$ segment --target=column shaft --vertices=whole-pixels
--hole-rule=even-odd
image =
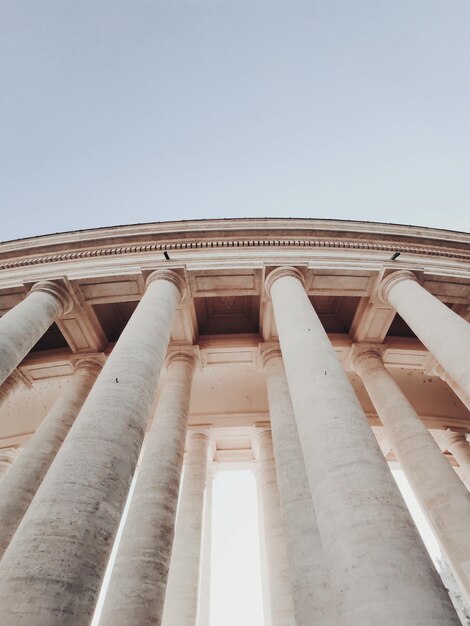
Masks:
[[[62,393],[27,444],[20,458],[0,486],[0,558],[1,558],[26,511],[81,408],[102,367],[93,361],[82,360],[78,364],[70,382]]]
[[[126,626],[133,624],[144,626],[161,624],[171,554],[180,481],[195,360],[192,348],[170,354],[167,375],[151,428],[148,434],[126,522],[113,568],[99,626]]]
[[[325,561],[301,448],[286,376],[280,351],[276,348],[267,348],[262,357],[266,374],[273,444],[281,508],[286,538],[297,626],[309,626],[313,623],[317,626],[332,626],[337,623],[332,607],[331,593]]]
[[[161,366],[166,352],[175,311],[181,296],[181,278],[175,272],[160,270],[149,276],[146,292],[124,330],[41,485],[6,551],[0,564],[0,622],[12,626],[89,626],[106,565],[138,457]]]
[[[271,620],[272,626],[296,626],[295,614],[292,596],[292,586],[287,556],[286,541],[281,514],[279,495],[271,434],[270,429],[265,429],[258,434],[260,465],[260,477],[263,509],[264,531],[264,536],[266,551]]]
[[[211,581],[212,559],[212,512],[213,482],[214,478],[213,471],[209,471],[207,476],[204,505],[203,538],[201,560],[202,558],[201,566],[198,615],[198,626],[209,626],[210,620],[210,603]]]
[[[363,381],[367,391],[387,432],[394,451],[406,476],[409,481],[418,500],[423,507],[455,574],[470,597],[470,537],[468,533],[470,522],[470,495],[462,482],[442,454],[440,449],[432,436],[384,365],[380,354],[373,349],[359,347],[355,360],[356,369]]]
[[[268,573],[266,543],[264,539],[265,529],[263,505],[261,472],[258,464],[257,468],[255,472],[257,495],[258,531],[261,583],[264,620],[264,626],[272,626],[269,592]]]
[[[423,288],[417,281],[415,276],[410,272],[395,272],[386,277],[380,287],[379,294],[382,300],[391,305],[400,315],[411,328],[422,342],[455,382],[470,396],[470,360],[468,356],[470,352],[470,324],[451,310],[443,303]]]
[[[340,622],[352,626],[359,624],[423,626],[458,624],[457,616],[417,532],[352,387],[306,294],[300,273],[292,268],[278,268],[268,278],[277,328],[310,488]]]
[[[197,614],[201,549],[204,494],[207,472],[208,436],[204,433],[196,432],[190,434],[188,440],[188,449],[182,486],[167,588],[163,618],[163,626],[195,626]]]
[[[0,318],[0,384],[3,383],[56,319],[71,308],[71,300],[65,289],[55,283],[48,281],[44,281],[36,284],[24,300]]]

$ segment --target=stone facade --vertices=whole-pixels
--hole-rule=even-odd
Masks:
[[[470,430],[470,235],[423,228],[321,220],[248,219],[138,225],[60,234],[0,244],[0,587],[0,623],[10,626],[86,626],[90,623],[130,485],[138,467],[132,499],[102,613],[101,625],[208,626],[210,563],[210,487],[214,471],[223,464],[254,469],[259,478],[269,626],[359,626],[438,626],[460,624],[470,603],[470,545],[466,530],[470,522],[470,448],[465,436]],[[452,601],[428,555],[391,476],[387,461],[399,461],[445,554],[445,582],[452,580]]]

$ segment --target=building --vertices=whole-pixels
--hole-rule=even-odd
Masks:
[[[196,624],[202,536],[211,534],[202,524],[208,464],[259,464],[271,619],[273,625],[423,626],[461,623],[418,535],[389,471],[387,461],[399,461],[438,537],[466,603],[470,594],[470,449],[465,437],[470,428],[470,235],[425,228],[342,221],[282,219],[234,219],[134,225],[58,234],[0,244],[0,372],[1,376],[0,471],[7,470],[0,483],[0,623],[10,626],[89,625],[135,467],[140,467],[100,624],[118,626],[160,624],[165,601],[165,626]],[[185,445],[186,467],[175,534],[174,528]],[[199,626],[203,626],[207,592],[202,579]]]

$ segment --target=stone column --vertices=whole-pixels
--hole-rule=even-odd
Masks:
[[[273,444],[280,503],[288,552],[288,558],[292,587],[292,594],[295,610],[296,626],[332,626],[337,624],[337,619],[332,609],[332,601],[329,581],[306,472],[285,371],[279,346],[267,344],[261,347],[261,358],[266,374]]]
[[[151,428],[148,434],[127,518],[107,592],[99,626],[160,625],[161,621],[171,555],[190,400],[195,360],[195,353],[192,347],[170,353],[167,362],[168,372]]]
[[[271,621],[272,626],[296,626],[295,614],[292,596],[292,586],[287,555],[286,542],[281,514],[280,504],[271,434],[270,429],[264,428],[258,434],[259,457],[260,463],[260,477],[264,526],[264,538],[266,549],[267,568],[269,592]]]
[[[200,565],[204,495],[207,473],[208,437],[207,433],[195,431],[190,433],[188,437],[188,449],[186,459],[172,554],[162,623],[166,626],[195,626],[197,615]]]
[[[470,324],[451,310],[443,303],[427,291],[419,284],[415,275],[408,271],[398,271],[392,273],[385,278],[379,286],[378,295],[381,300],[395,309],[454,381],[470,396],[470,360],[468,356],[470,352]]]
[[[66,289],[59,284],[51,281],[42,281],[35,284],[25,299],[0,318],[0,385],[3,383],[56,319],[72,309],[72,300]]]
[[[214,474],[214,469],[208,469],[206,484],[204,508],[203,536],[201,558],[201,568],[199,592],[198,626],[209,626],[210,622],[210,604],[212,557],[212,497]]]
[[[28,384],[30,386],[26,381],[25,377],[18,370],[14,370],[5,380],[0,386],[0,406],[16,391],[20,389],[24,384]]]
[[[379,349],[373,346],[359,346],[355,347],[354,365],[364,383],[366,389],[388,434],[394,451],[407,478],[418,500],[422,506],[454,571],[464,590],[470,595],[470,537],[468,530],[470,523],[470,495],[466,488],[443,455],[438,445],[395,381],[385,368]]]
[[[5,476],[9,471],[17,459],[19,454],[18,449],[11,447],[9,448],[0,449],[0,484],[2,483]]]
[[[0,485],[0,560],[8,545],[65,438],[81,408],[101,369],[101,365],[91,359],[82,359],[77,362],[72,378],[28,442],[20,458],[12,470]]]
[[[304,289],[302,274],[296,268],[280,267],[269,274],[266,287],[271,296],[278,333],[313,502],[340,622],[347,625],[372,624],[376,626],[458,624],[458,619],[447,594],[422,543],[358,400]]]
[[[257,498],[258,527],[259,547],[260,567],[262,598],[264,621],[264,626],[272,626],[269,592],[268,583],[267,563],[266,544],[264,539],[265,529],[263,507],[262,489],[260,465],[259,461],[252,469],[256,480]]]
[[[442,440],[445,444],[445,448],[449,451],[458,463],[469,483],[470,483],[470,446],[466,438],[465,434],[457,432],[447,429],[443,434]]]
[[[175,312],[183,290],[183,282],[180,275],[170,270],[158,270],[149,276],[145,293],[121,335],[7,549],[0,564],[0,623],[12,626],[89,626],[95,604],[140,450],[161,367],[167,348]]]

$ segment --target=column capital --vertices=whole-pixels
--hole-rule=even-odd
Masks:
[[[190,442],[194,439],[201,439],[207,442],[208,460],[207,472],[214,474],[218,471],[216,467],[217,463],[214,459],[216,452],[216,441],[212,431],[211,425],[200,424],[200,425],[188,428],[186,439],[186,450],[188,447]]]
[[[365,370],[378,369],[384,368],[383,356],[386,350],[386,346],[374,344],[353,344],[349,357],[352,368],[361,375]]]
[[[198,428],[194,429],[188,429],[187,436],[188,443],[193,440],[200,439],[204,440],[205,441],[209,441],[210,435],[208,431],[208,430]]]
[[[4,463],[13,464],[19,455],[19,452],[17,448],[11,447],[10,448],[6,448],[0,449],[0,463]]]
[[[47,293],[55,297],[60,302],[62,309],[61,316],[65,315],[71,311],[73,307],[73,300],[68,290],[62,285],[59,282],[50,280],[43,280],[45,281],[40,281],[34,284],[30,290],[29,293],[40,291]]]
[[[270,294],[273,283],[278,279],[287,276],[297,278],[305,288],[305,280],[304,276],[301,271],[297,268],[293,266],[280,266],[271,271],[268,275],[265,280],[265,289],[268,296],[270,299],[271,295]]]
[[[378,286],[377,293],[377,297],[380,302],[384,304],[389,305],[388,297],[391,289],[394,286],[398,283],[404,280],[412,280],[419,283],[419,280],[417,276],[414,272],[407,270],[398,270],[389,274],[382,280]]]
[[[446,429],[442,435],[442,442],[449,451],[452,452],[450,448],[453,444],[463,442],[468,443],[466,436],[464,433],[453,431],[450,429]]]
[[[84,370],[97,376],[98,376],[102,369],[103,365],[97,359],[84,357],[77,360],[74,364],[74,373],[80,370]]]
[[[273,359],[282,359],[282,353],[278,342],[271,342],[267,343],[259,343],[259,353],[261,366],[265,371],[269,361]]]
[[[6,398],[12,393],[20,388],[23,384],[27,386],[31,387],[31,385],[24,375],[22,374],[17,369],[12,372],[0,386],[0,398]]]
[[[198,361],[199,351],[197,346],[184,346],[176,348],[170,349],[166,357],[165,365],[168,370],[170,365],[176,362],[187,362],[194,366],[196,365]]]
[[[258,442],[265,440],[272,441],[272,432],[270,424],[265,424],[267,425],[257,426],[256,429],[256,437]]]
[[[158,280],[165,280],[171,283],[176,286],[179,292],[180,296],[180,300],[183,300],[186,294],[187,289],[186,286],[186,282],[182,276],[178,272],[174,270],[161,268],[156,270],[149,274],[146,280],[146,289],[148,289],[149,285],[154,282]]]

